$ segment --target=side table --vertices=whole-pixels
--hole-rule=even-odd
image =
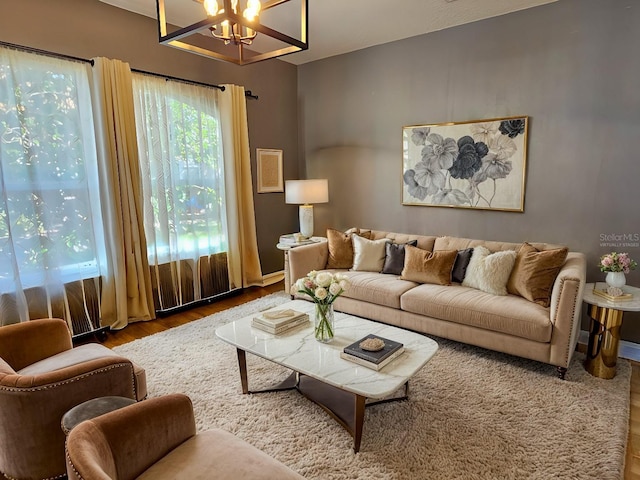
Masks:
[[[124,397],[114,396],[108,396],[104,397],[98,397],[84,402],[72,408],[62,416],[61,427],[66,436],[73,428],[83,421],[95,418],[102,415],[136,403],[136,400]]]
[[[623,288],[624,292],[632,294],[632,298],[628,300],[612,301],[593,293],[595,283],[587,283],[584,288],[583,300],[588,306],[588,314],[591,320],[586,358],[584,365],[587,372],[594,376],[605,379],[612,379],[615,375],[623,313],[627,311],[640,311],[640,288],[629,286]]]
[[[322,243],[327,242],[327,237],[318,237],[314,236],[310,238],[311,242],[297,243],[290,244],[288,243],[279,243],[275,246],[284,252],[284,272],[285,292],[290,294],[292,299],[295,297],[290,293],[291,282],[289,268],[288,254],[289,250],[302,246],[308,245],[316,243]]]

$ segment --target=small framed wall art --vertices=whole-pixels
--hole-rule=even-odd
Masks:
[[[403,127],[402,205],[432,206],[522,212],[524,208],[528,119],[527,115],[474,121],[412,126]]]
[[[284,192],[283,173],[283,151],[274,149],[261,149],[256,149],[257,155],[257,193],[263,193]]]

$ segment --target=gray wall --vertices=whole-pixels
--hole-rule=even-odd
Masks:
[[[248,66],[241,67],[183,52],[170,47],[159,45],[156,20],[125,11],[95,0],[0,0],[0,40],[12,43],[83,58],[102,56],[127,61],[133,68],[211,84],[233,83],[241,85],[259,96],[259,100],[247,100],[253,180],[255,193],[256,169],[255,148],[275,148],[284,150],[284,179],[299,179],[298,167],[297,75],[295,66],[279,60],[271,60]],[[255,205],[259,251],[264,274],[282,270],[283,254],[275,248],[279,235],[297,230],[297,209],[295,205],[285,205],[283,193],[255,194]]]
[[[422,234],[441,234],[510,241],[537,241],[561,243],[588,255],[588,281],[604,280],[596,265],[600,255],[612,250],[627,251],[640,262],[638,237],[628,245],[604,246],[600,235],[640,233],[639,193],[640,155],[637,142],[640,131],[640,4],[634,0],[561,0],[556,3],[303,65],[298,70],[302,169],[310,178],[329,177],[330,204],[316,206],[316,230],[356,226]],[[524,213],[499,212],[401,205],[402,126],[461,121],[519,115],[530,116],[525,205]],[[640,342],[640,314],[626,314],[623,329],[624,338]],[[627,277],[628,284],[640,286],[640,269]],[[582,329],[589,325],[584,317]]]

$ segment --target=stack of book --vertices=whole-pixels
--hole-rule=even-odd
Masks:
[[[371,334],[346,347],[340,354],[341,358],[351,361],[358,364],[375,370],[379,370],[403,353],[405,349],[403,344],[398,342]],[[384,346],[378,350],[374,351],[368,349],[362,348],[361,343],[368,339],[380,339]]]
[[[309,318],[308,314],[290,309],[286,309],[284,310],[273,310],[262,312],[257,316],[252,319],[252,327],[274,334],[279,334],[297,326],[308,322]]]

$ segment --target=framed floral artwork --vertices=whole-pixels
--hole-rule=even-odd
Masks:
[[[284,192],[283,173],[283,151],[274,149],[265,149],[257,148],[257,193],[265,193]]]
[[[524,212],[524,200],[528,120],[528,116],[519,116],[475,121],[411,126],[403,127],[402,204],[520,212]]]

